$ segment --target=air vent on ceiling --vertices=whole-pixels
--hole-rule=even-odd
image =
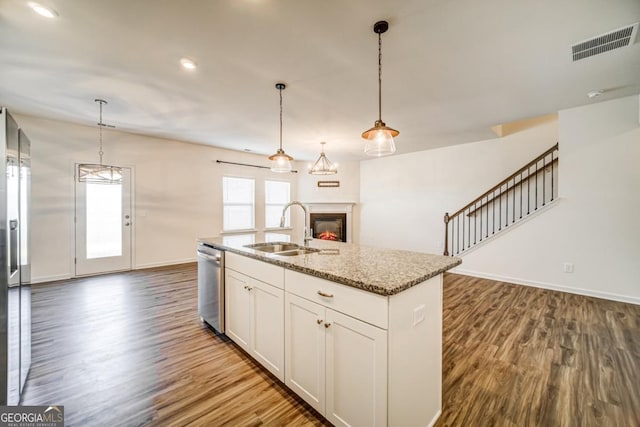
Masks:
[[[576,44],[572,46],[573,61],[576,61],[612,50],[619,48],[628,46],[634,43],[638,27],[638,23],[630,25],[593,38]]]

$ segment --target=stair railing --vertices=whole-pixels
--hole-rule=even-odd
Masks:
[[[559,147],[557,143],[493,187],[453,214],[445,213],[444,217],[445,229],[444,255],[458,255],[489,238],[493,236],[500,231],[521,220],[557,198],[558,164]]]

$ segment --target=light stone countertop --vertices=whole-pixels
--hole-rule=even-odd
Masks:
[[[244,247],[247,244],[269,241],[262,232],[249,235],[232,235],[210,238],[199,238],[198,241],[212,247],[242,255],[289,269],[385,296],[396,294],[461,264],[461,258],[408,251],[377,248],[348,243],[319,240],[315,239],[310,242],[309,247],[320,249],[320,252],[294,256],[283,256],[263,252]],[[270,239],[280,242],[278,239]]]

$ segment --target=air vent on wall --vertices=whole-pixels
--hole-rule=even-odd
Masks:
[[[634,43],[638,27],[638,23],[630,25],[593,38],[576,44],[572,46],[573,61],[576,61],[612,50],[619,48],[628,46]]]

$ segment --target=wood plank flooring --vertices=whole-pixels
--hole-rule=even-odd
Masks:
[[[197,313],[196,265],[187,264],[33,286],[33,361],[22,404],[64,404],[67,426],[257,426],[264,425],[317,426],[329,423],[234,345],[201,324]],[[455,275],[446,275],[444,289],[443,414],[436,426],[640,426],[640,307],[631,305]]]
[[[640,426],[640,306],[463,276],[448,274],[445,278],[443,316],[443,413],[436,426],[609,426],[632,427]]]

